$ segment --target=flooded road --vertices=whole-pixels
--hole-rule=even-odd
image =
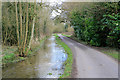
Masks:
[[[26,60],[21,62],[15,63],[12,64],[7,67],[5,67],[2,71],[2,77],[5,78],[59,78],[64,71],[64,66],[63,64],[67,58],[67,53],[66,55],[64,49],[55,43],[55,37],[53,36],[51,37],[47,40],[46,40],[42,46],[43,47],[39,49],[36,53],[37,53],[36,55],[31,57]]]

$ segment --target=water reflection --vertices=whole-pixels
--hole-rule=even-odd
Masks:
[[[53,35],[52,37],[45,41],[45,42],[42,47],[43,48],[40,48],[37,52],[36,56],[33,56],[26,60],[22,62],[16,63],[9,65],[9,67],[4,68],[3,71],[3,76],[1,77],[6,78],[57,78],[61,75],[59,74],[63,74],[64,70],[63,62],[67,59],[67,55],[63,52],[65,52],[64,49],[55,43],[55,38]]]

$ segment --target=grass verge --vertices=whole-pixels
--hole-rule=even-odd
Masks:
[[[63,34],[62,35],[67,37],[71,37],[71,35],[67,35]]]
[[[94,48],[101,52],[107,54],[109,56],[110,56],[115,59],[120,61],[120,58],[118,56],[119,51],[113,48],[107,47],[96,47]]]
[[[71,76],[72,66],[73,61],[72,52],[70,48],[63,42],[62,41],[57,34],[54,34],[54,35],[56,38],[56,42],[57,44],[62,46],[67,54],[68,54],[68,57],[64,64],[65,64],[65,69],[63,75],[60,76],[60,78],[69,78]]]

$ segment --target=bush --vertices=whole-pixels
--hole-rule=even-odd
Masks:
[[[117,6],[119,8],[116,3],[102,3],[104,4],[99,4],[92,9],[87,10],[89,11],[85,11],[84,9],[83,13],[79,11],[75,11],[77,10],[72,11],[70,15],[71,21],[71,25],[75,26],[74,27],[74,32],[76,37],[80,40],[86,41],[88,43],[94,46],[108,46],[113,47],[120,48],[120,20],[120,13],[116,12],[110,11],[111,7],[114,9],[116,8],[113,5]],[[92,12],[93,13],[88,12],[91,10]],[[85,12],[87,13],[84,13]]]
[[[10,59],[14,59],[15,55],[14,53],[9,53],[11,54],[5,54],[7,55],[3,56],[3,59],[10,60]]]

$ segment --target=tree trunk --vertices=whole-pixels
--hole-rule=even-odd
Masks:
[[[28,31],[28,4],[27,2],[27,6],[26,9],[27,13],[26,16],[27,14],[26,24],[26,28],[25,39],[24,43],[23,52],[26,52],[24,51],[25,49],[26,43]]]
[[[6,28],[5,37],[4,41],[4,45],[6,45],[7,36],[9,36],[7,34],[8,28]]]
[[[33,20],[32,31],[31,36],[29,44],[27,51],[27,53],[30,48],[31,44],[31,43],[33,39],[34,31],[35,20],[35,16]]]
[[[22,39],[23,39],[22,43],[22,47],[23,49],[21,50],[25,51],[23,50],[24,48],[24,44],[25,36],[25,32],[26,32],[25,28],[26,24],[25,26],[26,21],[25,23],[26,17],[26,11],[24,11],[23,14],[23,22],[22,20],[23,24],[22,27],[23,25],[22,32]],[[27,3],[26,2],[26,4],[27,4]]]
[[[38,29],[36,25],[35,30],[36,36],[35,34],[35,39],[37,42],[38,34]]]
[[[23,43],[22,34],[22,13],[21,2],[19,2],[19,6],[20,14],[20,41],[21,39],[20,46],[21,44],[20,49],[20,56],[22,56],[22,41]]]
[[[28,50],[30,50],[30,47],[33,39],[34,33],[35,20],[36,7],[36,0],[35,0],[34,5],[34,12],[33,19],[33,23],[32,28],[30,41],[28,47],[26,54],[27,52],[28,54]]]
[[[17,34],[18,46],[18,50],[20,54],[19,44],[20,46],[19,41],[19,29],[18,18],[18,14],[17,10],[18,12],[17,7],[17,1],[15,5],[16,7],[16,20],[17,30],[16,28],[17,32],[16,30]]]

